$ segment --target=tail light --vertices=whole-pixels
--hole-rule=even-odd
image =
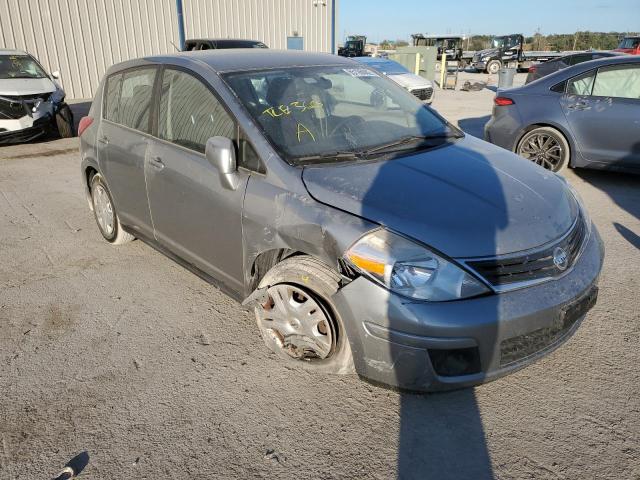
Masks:
[[[506,106],[515,104],[515,102],[511,99],[510,98],[498,96],[494,98],[494,101],[495,105],[500,106]]]
[[[537,70],[537,66],[533,65],[529,67],[528,71],[529,73],[533,73]]]
[[[78,136],[81,136],[84,131],[93,123],[93,118],[88,116],[84,116],[86,117],[82,117],[79,123],[78,130]]]

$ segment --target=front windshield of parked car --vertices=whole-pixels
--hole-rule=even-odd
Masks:
[[[459,131],[449,125],[408,92],[369,68],[354,66],[343,66],[298,67],[226,74],[225,79],[237,96],[266,135],[288,161],[295,163],[312,162],[314,156],[338,156],[351,153],[361,153],[374,148],[379,151],[381,146],[405,140],[409,142],[416,137],[443,138],[461,135]]]
[[[33,58],[27,55],[0,55],[0,79],[14,79],[19,78],[23,79],[36,78],[44,78],[48,76],[39,65],[35,62]]]
[[[640,38],[627,38],[622,40],[618,48],[625,49],[632,49],[637,47],[640,43]]]

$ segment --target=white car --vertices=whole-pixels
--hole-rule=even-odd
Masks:
[[[389,78],[394,81],[427,104],[431,104],[434,98],[434,86],[431,81],[420,76],[412,73],[399,63],[393,60],[376,57],[355,57],[353,59],[385,75]]]
[[[24,51],[0,49],[0,144],[29,141],[55,131],[62,137],[70,137],[74,135],[73,124],[73,116],[70,108],[64,101],[65,93],[56,80],[60,77],[58,71],[49,75],[36,59]]]

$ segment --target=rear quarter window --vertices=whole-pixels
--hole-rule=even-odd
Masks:
[[[118,117],[118,123],[126,126],[146,133],[150,133],[150,127],[149,122],[156,68],[139,68],[134,70],[126,71],[123,77],[120,97]]]

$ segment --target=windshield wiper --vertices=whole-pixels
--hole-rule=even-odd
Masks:
[[[345,161],[357,159],[361,158],[363,156],[362,152],[352,151],[339,151],[337,152],[327,153],[315,155],[311,155],[302,157],[295,158],[296,163],[325,163],[337,161]]]
[[[425,135],[414,135],[403,137],[399,139],[364,151],[362,155],[367,156],[376,153],[395,151],[399,150],[394,147],[400,147],[404,145],[415,143],[419,143],[421,144],[429,140],[437,139],[456,138],[461,138],[461,135],[451,132],[441,133]]]

